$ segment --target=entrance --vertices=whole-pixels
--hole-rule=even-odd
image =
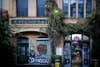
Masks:
[[[64,67],[89,67],[90,65],[90,42],[89,44],[90,40],[89,42],[89,37],[86,36],[81,34],[71,34],[73,35],[69,35],[65,37],[64,51]]]

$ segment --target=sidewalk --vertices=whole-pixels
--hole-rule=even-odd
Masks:
[[[50,65],[16,65],[16,67],[53,67]]]

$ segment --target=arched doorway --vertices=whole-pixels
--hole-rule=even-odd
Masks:
[[[33,32],[29,31],[31,32],[23,32],[16,34],[17,44],[17,53],[18,51],[17,56],[17,64],[22,64],[37,65],[49,65],[50,63],[51,53],[49,39],[46,34],[42,33],[41,34],[38,32]]]
[[[69,35],[65,37],[64,51],[64,67],[89,67],[90,65],[90,41],[89,37],[81,34],[71,34],[73,35]]]

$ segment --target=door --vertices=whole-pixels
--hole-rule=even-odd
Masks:
[[[72,58],[71,62],[72,60],[71,64],[72,62],[72,67],[83,67],[81,66],[82,60],[82,44],[79,42],[72,42],[71,45],[71,60]]]
[[[64,51],[64,67],[89,67],[90,65],[90,48],[89,37],[86,36],[81,34],[71,34],[73,35],[69,35],[65,37]]]
[[[64,67],[71,67],[71,43],[70,42],[66,42],[64,46]]]
[[[89,67],[90,61],[90,48],[88,43],[83,43],[82,52],[83,57],[82,55],[82,62],[83,60],[82,64],[82,67]]]

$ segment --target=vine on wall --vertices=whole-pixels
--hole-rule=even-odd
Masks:
[[[54,61],[55,57],[55,53],[56,55],[55,50],[55,49],[58,44],[61,44],[61,40],[62,38],[61,37],[65,38],[64,37],[65,35],[74,34],[72,33],[77,33],[89,35],[91,34],[91,30],[93,27],[94,22],[95,24],[95,14],[91,14],[90,18],[84,18],[83,22],[85,23],[80,23],[81,21],[76,22],[78,23],[72,24],[65,24],[64,21],[65,18],[64,17],[62,10],[59,8],[58,7],[55,1],[56,0],[47,0],[46,5],[47,15],[49,19],[48,20],[49,23],[48,26],[47,32],[50,39],[51,44],[52,46],[51,45],[52,53],[52,60],[53,58],[52,62],[56,62]]]
[[[59,36],[73,33],[88,34],[90,34],[91,30],[92,27],[95,22],[96,21],[92,19],[95,17],[95,14],[90,14],[90,17],[88,18],[84,18],[83,22],[84,20],[84,23],[80,23],[80,21],[75,24],[66,24],[64,23],[64,19],[65,19],[62,11],[57,5],[55,1],[56,0],[47,0],[46,5],[47,14],[49,18],[48,23],[49,21],[48,31],[47,31],[49,35],[49,36],[53,38],[54,37],[59,37]]]

